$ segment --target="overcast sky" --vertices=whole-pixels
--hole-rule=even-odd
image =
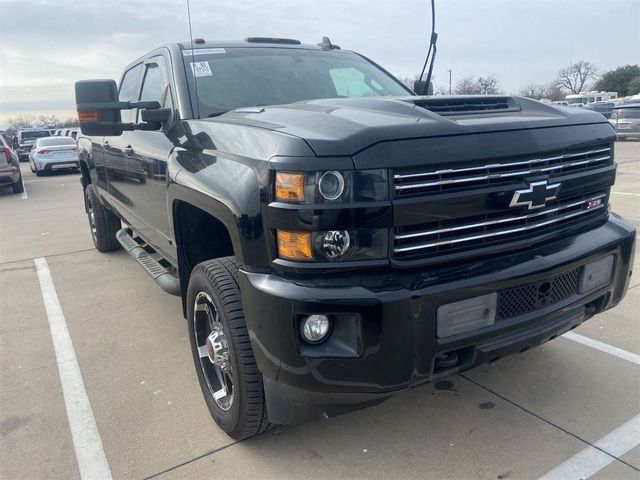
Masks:
[[[55,113],[62,117],[74,115],[73,81],[88,78],[118,78],[123,66],[159,44],[189,39],[185,0],[2,0],[3,20],[0,29],[0,122],[18,112]],[[589,60],[605,71],[621,65],[640,62],[640,0],[436,0],[436,29],[439,35],[435,73],[435,87],[448,85],[448,68],[453,71],[453,83],[467,75],[494,74],[505,92],[514,94],[527,83],[551,81],[558,70],[573,60]],[[209,39],[240,39],[250,36],[295,37],[305,43],[317,43],[324,34],[341,47],[365,54],[398,76],[413,76],[419,72],[424,59],[430,26],[429,0],[366,1],[362,0],[190,0],[194,36]]]

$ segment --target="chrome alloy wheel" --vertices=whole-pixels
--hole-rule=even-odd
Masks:
[[[218,312],[210,296],[204,292],[199,292],[196,297],[193,312],[193,318],[196,343],[199,355],[201,369],[212,397],[220,409],[227,411],[232,407],[234,395],[233,382],[233,372],[230,360],[228,344],[223,325]]]
[[[87,203],[89,224],[92,237],[94,244],[97,244],[97,231],[96,227],[95,214],[93,208],[90,201],[88,202]]]

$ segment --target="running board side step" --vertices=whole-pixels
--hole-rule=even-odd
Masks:
[[[141,246],[137,243],[126,228],[122,228],[116,234],[116,238],[126,252],[133,257],[144,270],[153,278],[160,288],[170,295],[181,296],[181,291],[179,279],[174,276],[162,265],[156,260]]]

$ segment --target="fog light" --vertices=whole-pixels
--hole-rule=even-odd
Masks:
[[[329,333],[330,323],[329,318],[325,315],[310,315],[302,322],[302,335],[305,341],[309,343],[318,343],[325,339]]]
[[[459,334],[491,325],[495,323],[497,296],[496,292],[491,294],[485,295],[440,306],[437,310],[437,336],[440,338],[447,337]]]
[[[323,234],[319,239],[319,249],[328,259],[333,260],[346,254],[349,250],[352,243],[350,235],[347,231],[341,230],[343,231],[329,231]]]
[[[586,265],[583,270],[580,282],[579,293],[584,293],[606,285],[610,282],[613,269],[614,255],[610,255],[601,259]]]
[[[342,195],[345,185],[344,177],[340,172],[334,171],[328,171],[322,175],[319,181],[318,186],[319,191],[324,198],[328,200],[336,200]]]

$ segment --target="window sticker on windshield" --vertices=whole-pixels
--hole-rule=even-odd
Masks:
[[[208,61],[202,61],[198,62],[190,62],[190,64],[194,77],[202,77],[213,76],[210,66]]]
[[[187,49],[183,50],[183,55],[186,56],[196,55],[215,54],[223,54],[227,51],[223,48],[203,48],[201,49]]]

